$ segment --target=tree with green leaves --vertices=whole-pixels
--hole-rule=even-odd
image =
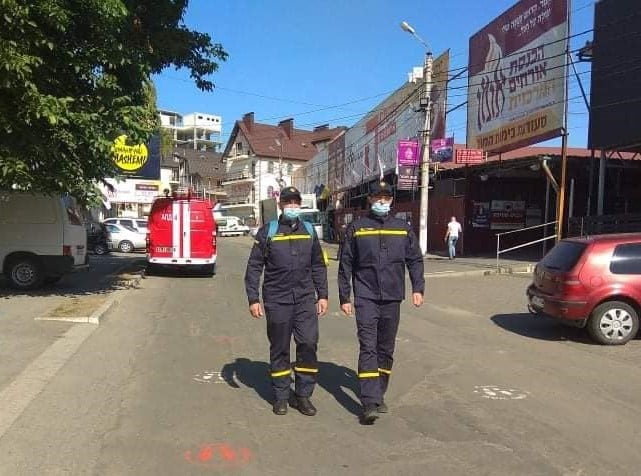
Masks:
[[[49,192],[69,192],[87,201],[95,194],[95,183],[116,174],[111,157],[111,147],[116,137],[125,133],[133,144],[145,142],[159,128],[154,86],[150,77],[168,67],[186,68],[199,89],[210,92],[214,86],[209,77],[228,56],[221,44],[213,43],[209,34],[188,30],[183,20],[189,0],[16,0],[0,0],[0,189],[16,188]]]

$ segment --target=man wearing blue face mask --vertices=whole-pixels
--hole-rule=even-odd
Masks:
[[[354,314],[350,297],[353,285],[356,321],[359,344],[358,374],[362,409],[361,422],[372,425],[380,413],[387,413],[388,409],[384,401],[384,395],[387,389],[392,370],[394,346],[400,320],[400,304],[405,296],[405,266],[409,271],[412,288],[412,302],[417,307],[422,305],[425,285],[423,259],[414,233],[405,221],[391,216],[392,192],[389,184],[381,181],[372,185],[369,196],[370,212],[368,216],[356,220],[348,226],[341,251],[338,275],[339,297],[342,312],[348,316]]]
[[[287,187],[281,191],[279,206],[282,213],[277,223],[266,223],[258,232],[248,262],[245,275],[245,284],[251,316],[257,319],[263,318],[263,309],[260,302],[259,281],[264,271],[262,294],[267,323],[267,333],[270,344],[270,370],[274,395],[273,412],[279,416],[287,413],[288,405],[298,409],[303,415],[312,416],[316,414],[316,409],[310,400],[318,371],[317,355],[318,333],[318,317],[326,314],[328,302],[327,272],[319,240],[312,227],[299,220],[301,200],[300,192],[295,187]],[[296,361],[293,367],[295,378],[295,389],[293,395],[290,390],[292,369],[290,358],[290,343],[293,334],[296,345]]]

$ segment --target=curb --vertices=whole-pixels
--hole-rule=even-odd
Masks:
[[[77,323],[85,323],[99,325],[101,318],[133,288],[137,288],[142,277],[143,276],[139,275],[132,279],[123,280],[121,284],[125,289],[115,291],[109,299],[103,303],[94,311],[88,316],[42,316],[34,318],[34,320],[41,321],[51,321]]]
[[[532,274],[535,265],[528,265],[521,267],[516,267],[493,269],[486,269],[463,271],[446,271],[426,273],[423,275],[427,278],[452,277],[477,276],[511,275]]]

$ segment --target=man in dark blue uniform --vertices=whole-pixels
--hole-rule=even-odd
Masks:
[[[392,370],[394,346],[399,324],[401,302],[405,296],[405,266],[409,271],[412,288],[412,302],[417,307],[422,305],[425,285],[423,259],[414,233],[405,221],[393,217],[390,213],[392,194],[390,185],[381,180],[371,187],[369,198],[370,214],[353,222],[347,228],[341,252],[338,276],[339,295],[341,310],[349,317],[353,312],[350,296],[353,285],[357,332],[360,346],[358,366],[358,372],[361,402],[363,406],[362,421],[367,424],[372,424],[381,412],[385,414],[388,410],[383,398],[387,388]]]
[[[288,404],[308,416],[316,415],[316,410],[310,400],[318,371],[317,355],[318,333],[318,317],[326,314],[328,303],[327,272],[319,240],[312,228],[299,220],[301,197],[299,191],[292,186],[281,190],[279,205],[282,213],[276,225],[265,224],[258,232],[246,267],[245,284],[251,316],[258,319],[263,317],[263,310],[260,303],[259,282],[264,270],[262,294],[267,321],[267,333],[270,344],[270,364],[272,383],[275,396],[273,412],[278,415],[287,414]],[[290,345],[292,333],[296,344],[296,361],[293,368],[295,376],[295,394],[290,391],[292,369],[290,359]]]

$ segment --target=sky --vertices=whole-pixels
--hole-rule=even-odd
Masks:
[[[271,0],[191,0],[184,21],[188,28],[207,33],[228,52],[229,57],[210,78],[217,87],[211,92],[204,92],[197,89],[186,70],[167,69],[155,77],[159,108],[185,114],[197,112],[222,116],[223,126],[222,142],[226,143],[235,122],[248,112],[254,112],[256,122],[275,124],[284,119],[293,118],[295,127],[305,129],[324,124],[350,127],[403,84],[412,68],[423,64],[425,46],[399,27],[401,21],[407,21],[428,44],[436,57],[449,48],[451,71],[467,66],[469,38],[514,4],[516,0],[450,0],[439,2],[424,0],[329,0],[317,1]],[[587,147],[588,113],[576,78],[572,73],[569,84],[569,146]],[[592,38],[594,0],[570,0],[571,49],[576,50]],[[447,116],[447,136],[454,136],[456,143],[465,143],[467,107],[463,106]],[[448,109],[466,101],[467,76],[449,83]],[[577,71],[589,98],[590,64],[576,62]],[[561,140],[557,139],[538,145],[559,145]]]

